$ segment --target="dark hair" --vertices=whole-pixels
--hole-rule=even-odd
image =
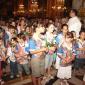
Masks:
[[[16,42],[17,42],[17,38],[15,37],[14,36],[11,40],[15,41]]]
[[[85,34],[85,30],[81,30],[79,33],[80,36],[83,31]]]
[[[76,17],[78,13],[76,9],[71,9],[72,12],[75,13]]]
[[[70,38],[74,38],[73,33],[71,32],[67,32],[67,34],[66,35]]]
[[[66,24],[62,24],[62,27],[61,28],[62,30],[64,26],[66,26],[68,30],[68,25]]]
[[[21,33],[17,35],[17,38],[21,39],[26,40],[26,36],[23,34],[25,33]]]
[[[14,26],[10,25],[7,27],[10,29],[16,29]]]
[[[73,33],[77,33],[75,31],[71,31]]]

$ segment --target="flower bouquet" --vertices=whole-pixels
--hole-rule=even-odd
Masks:
[[[66,57],[62,60],[62,64],[67,64],[71,63],[74,59],[74,55],[69,51],[66,53]]]
[[[46,47],[48,47],[49,51],[48,52],[51,56],[54,52],[54,50],[53,46],[55,45],[52,41],[52,43],[46,41]]]
[[[28,32],[24,32],[24,35],[28,36],[30,34]]]

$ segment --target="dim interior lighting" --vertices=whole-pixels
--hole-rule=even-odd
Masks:
[[[56,9],[56,6],[52,6],[52,9]]]
[[[62,8],[63,7],[59,6],[57,8],[58,10]]]
[[[38,2],[36,1],[32,1],[31,8],[30,7],[29,12],[34,13],[39,12],[41,10],[39,9],[38,8]]]
[[[22,4],[20,4],[17,12],[20,13],[24,13],[25,12],[24,7],[24,5]]]

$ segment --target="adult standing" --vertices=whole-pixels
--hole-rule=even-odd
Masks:
[[[79,37],[79,33],[81,29],[81,23],[78,17],[77,16],[77,11],[75,9],[71,9],[70,13],[70,17],[71,17],[68,22],[67,24],[68,24],[69,31],[75,31],[76,32],[76,36]]]

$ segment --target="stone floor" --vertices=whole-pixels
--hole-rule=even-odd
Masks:
[[[31,76],[24,76],[22,81],[20,78],[9,79],[11,78],[8,76],[6,76],[4,77],[5,83],[4,85],[34,85],[32,83]],[[68,83],[69,81],[69,85],[84,85],[83,82],[83,77],[85,70],[85,69],[81,69],[80,73],[74,73],[73,71],[72,76],[72,77],[73,78],[69,79]],[[59,82],[60,82],[58,78],[56,77],[57,71],[56,70],[52,70],[52,75],[55,77],[52,79],[49,78],[48,81],[43,80],[42,83],[42,85],[60,85]]]

